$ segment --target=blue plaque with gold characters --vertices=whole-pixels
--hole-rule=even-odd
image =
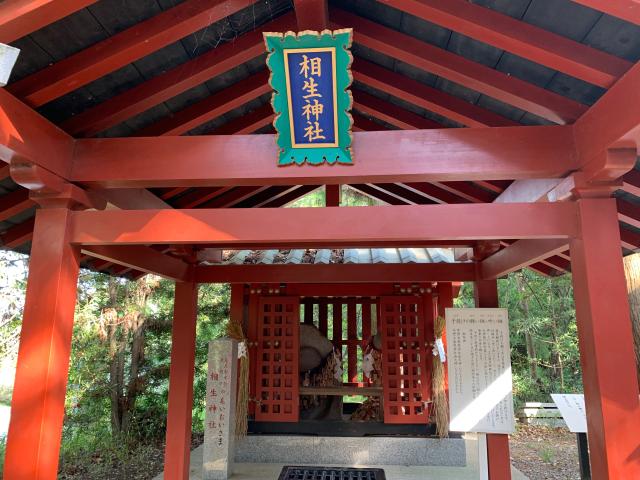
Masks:
[[[277,132],[278,158],[279,165],[304,164],[353,164],[353,158],[351,130],[352,120],[350,113],[353,99],[349,90],[352,80],[350,69],[352,58],[350,51],[352,32],[351,28],[334,31],[326,30],[319,33],[313,31],[278,33],[264,33],[265,43],[268,51],[267,65],[271,72],[270,83],[273,89],[272,104],[275,114],[274,126]]]

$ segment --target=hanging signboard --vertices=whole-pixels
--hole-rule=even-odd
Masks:
[[[515,426],[513,408],[512,381],[508,319],[507,310],[499,308],[446,308],[447,360],[449,384],[450,410],[450,430],[460,432],[493,433],[513,433]]]
[[[271,72],[270,83],[273,88],[272,104],[275,114],[274,126],[277,132],[278,162],[281,166],[295,164],[353,164],[353,159],[351,131],[352,119],[350,114],[352,99],[349,89],[352,79],[350,69],[352,58],[350,51],[352,32],[351,28],[333,31],[311,32],[263,33],[268,52],[267,65]]]

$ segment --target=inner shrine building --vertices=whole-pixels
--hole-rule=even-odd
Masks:
[[[463,283],[473,283],[476,307],[498,307],[497,279],[525,267],[547,276],[572,274],[593,479],[640,479],[640,400],[622,256],[640,249],[640,172],[636,168],[640,132],[640,6],[636,0],[446,0],[263,0],[203,0],[122,2],[114,0],[8,0],[0,4],[0,42],[20,50],[6,86],[0,89],[0,247],[31,255],[4,471],[5,480],[52,479],[57,477],[79,268],[135,279],[149,272],[176,281],[164,474],[165,480],[189,479],[198,284],[231,283],[230,322],[243,326],[249,358],[249,435],[335,434],[338,427],[346,435],[434,435],[432,350],[437,336],[433,324],[454,301]],[[347,159],[288,162],[278,104],[273,61],[268,60],[263,33],[331,31],[333,37],[352,29],[351,57],[336,46],[333,76],[337,96],[335,125],[352,131],[349,145],[333,142]],[[508,434],[487,434],[488,479],[511,479]],[[325,191],[322,207],[298,207],[293,203],[315,190]],[[371,199],[371,206],[349,206],[340,193],[352,189]],[[356,394],[372,400],[356,408],[341,400]],[[333,127],[316,121],[314,138]],[[327,360],[338,375],[322,380]],[[290,148],[298,141],[293,118]]]

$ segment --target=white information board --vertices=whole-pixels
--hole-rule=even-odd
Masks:
[[[587,427],[585,403],[583,394],[551,394],[552,399],[558,408],[571,433],[587,433]]]
[[[460,432],[495,433],[512,433],[515,428],[513,405],[508,316],[506,309],[496,308],[470,308],[466,309],[446,308],[447,363],[449,380],[450,430]]]

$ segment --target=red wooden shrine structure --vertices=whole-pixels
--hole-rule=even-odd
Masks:
[[[165,479],[186,479],[188,472],[198,283],[227,282],[237,285],[314,284],[318,298],[329,285],[341,285],[344,292],[364,284],[474,282],[478,307],[498,306],[496,279],[526,266],[547,275],[572,271],[593,475],[597,479],[640,479],[640,408],[622,254],[640,247],[640,174],[635,168],[640,130],[640,8],[635,0],[526,0],[507,2],[452,0],[398,0],[339,2],[330,5],[324,0],[187,0],[162,7],[159,2],[8,0],[0,4],[0,40],[22,49],[10,83],[0,93],[0,237],[3,247],[30,253],[31,259],[4,472],[6,480],[54,479],[57,471],[79,266],[134,277],[150,271],[176,281],[165,470]],[[354,28],[354,167],[277,168],[261,32],[332,28]],[[220,249],[437,247],[466,249],[453,264],[207,265]],[[510,479],[508,438],[504,435],[487,435],[490,479]],[[387,205],[349,208],[339,202],[340,186],[357,189]],[[279,208],[317,188],[326,188],[326,206],[319,208]],[[263,387],[284,415],[295,411],[295,401],[275,380]],[[394,326],[395,306],[383,303],[382,311]],[[231,316],[237,319],[243,304],[233,302]]]
[[[250,404],[250,411],[256,421],[295,422],[300,420],[298,367],[299,353],[299,323],[315,325],[320,333],[328,338],[339,353],[347,375],[347,385],[368,386],[369,382],[361,367],[366,343],[379,331],[381,335],[384,423],[425,424],[431,422],[429,406],[432,398],[431,382],[434,333],[433,325],[435,316],[444,315],[444,309],[453,306],[453,299],[459,291],[460,283],[448,282],[431,282],[418,284],[363,283],[343,284],[233,284],[231,302],[238,305],[232,311],[231,321],[243,324],[247,331],[251,370],[249,376],[250,397],[256,401]],[[398,265],[387,264],[390,270]]]

